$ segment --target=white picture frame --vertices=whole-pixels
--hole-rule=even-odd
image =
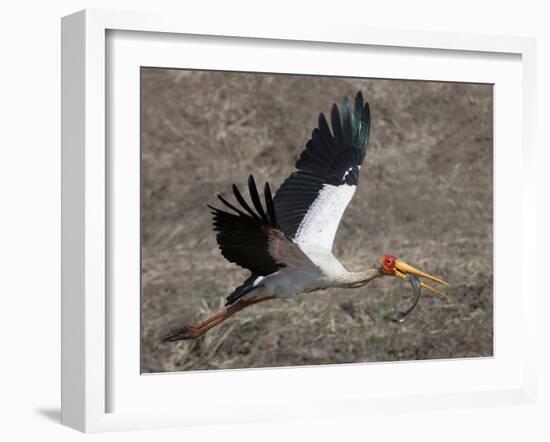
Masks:
[[[243,416],[228,415],[227,422],[249,422],[278,419],[357,415],[383,410],[389,412],[426,409],[533,403],[536,393],[534,348],[536,291],[535,282],[525,276],[529,268],[527,256],[535,256],[535,185],[534,164],[535,52],[534,39],[371,29],[357,26],[297,27],[287,24],[234,26],[229,22],[213,22],[205,18],[157,16],[149,14],[88,10],[62,18],[62,423],[85,432],[195,425],[224,422],[222,410],[226,402],[195,407],[192,412],[181,406],[158,407],[159,399],[182,387],[185,380],[188,401],[199,392],[191,386],[209,382],[230,394],[240,390],[240,403],[253,411]],[[495,190],[515,183],[517,190],[510,190],[509,198],[522,209],[507,222],[498,216],[502,200],[495,196],[495,224],[502,226],[501,234],[495,235],[495,290],[503,294],[496,303],[495,334],[515,343],[495,347],[495,357],[482,361],[443,361],[436,365],[420,362],[392,364],[357,364],[315,368],[243,370],[213,373],[192,373],[192,378],[169,374],[141,376],[135,353],[114,352],[111,339],[119,339],[120,308],[114,309],[108,292],[113,289],[110,260],[117,260],[109,247],[117,230],[109,228],[113,206],[118,200],[111,193],[114,168],[108,144],[117,142],[106,127],[106,121],[116,121],[116,110],[109,108],[110,83],[118,74],[108,68],[122,52],[110,46],[109,35],[133,35],[127,46],[130,62],[139,65],[140,59],[130,56],[136,45],[147,46],[147,39],[167,39],[176,43],[188,36],[204,38],[214,37],[225,46],[240,42],[313,50],[318,46],[331,51],[351,51],[369,48],[381,55],[396,49],[404,54],[414,51],[431,58],[432,79],[445,79],[445,57],[469,57],[481,63],[486,59],[510,60],[510,71],[497,74],[510,89],[511,102],[517,103],[513,113],[497,113],[496,126],[510,128],[510,139],[506,141],[495,127],[495,149],[508,149],[506,143],[518,142],[510,148],[511,158],[495,162]],[[340,388],[328,388],[321,394],[316,393],[314,372],[326,379],[345,378],[394,376],[394,390],[377,390],[372,384],[351,394],[352,385],[343,381]],[[499,265],[512,252],[521,257],[521,275],[510,288],[498,283]],[[420,382],[416,391],[400,385],[398,379],[406,370],[413,377],[432,381],[431,388]],[[134,327],[136,317],[129,315],[127,336],[133,336],[139,348],[139,328]],[[515,339],[507,324],[513,305],[517,310]],[[452,391],[447,373],[463,373],[463,385],[456,381]],[[519,161],[522,166],[513,179],[502,174]],[[278,397],[281,384],[301,385]],[[514,243],[500,240],[507,232],[516,232]],[[420,64],[408,78],[424,78]],[[257,393],[263,387],[271,400],[261,401]],[[259,71],[267,68],[252,59],[250,66]],[[141,405],[132,406],[140,397],[151,406]],[[489,81],[494,74],[478,77]],[[116,389],[117,404],[113,405],[113,393]],[[154,54],[165,53],[157,45]],[[512,305],[506,291],[515,297]],[[165,65],[163,58],[151,58]],[[465,72],[461,80],[470,78]]]

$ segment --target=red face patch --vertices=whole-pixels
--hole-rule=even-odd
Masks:
[[[380,261],[383,269],[386,274],[393,275],[395,274],[395,267],[397,258],[395,256],[389,255],[385,255],[380,258]]]

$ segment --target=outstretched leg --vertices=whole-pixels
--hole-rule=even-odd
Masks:
[[[241,299],[233,304],[223,309],[223,310],[197,325],[193,325],[174,330],[170,332],[162,338],[163,342],[174,342],[180,340],[193,339],[202,335],[234,314],[252,305],[262,302],[274,299],[276,295],[271,295],[247,299]]]

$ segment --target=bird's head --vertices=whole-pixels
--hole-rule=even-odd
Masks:
[[[391,255],[385,255],[380,258],[381,267],[380,268],[381,273],[385,275],[394,276],[407,280],[409,279],[409,275],[414,275],[420,278],[424,278],[444,285],[448,287],[450,285],[441,279],[418,270],[395,257]],[[437,289],[430,286],[423,282],[420,282],[420,286],[442,297],[447,298],[445,294]]]

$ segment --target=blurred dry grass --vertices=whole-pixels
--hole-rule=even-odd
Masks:
[[[493,351],[492,254],[492,86],[486,85],[189,71],[142,68],[141,79],[142,215],[142,372],[148,372],[440,358],[491,356]],[[449,303],[426,295],[404,324],[395,324],[388,319],[411,302],[409,285],[387,277],[356,290],[332,290],[266,303],[244,310],[198,340],[161,345],[159,338],[168,328],[203,319],[223,306],[223,299],[248,273],[223,259],[217,248],[206,203],[216,203],[215,193],[229,194],[232,182],[242,187],[251,172],[261,184],[267,179],[275,190],[291,171],[321,111],[327,113],[333,101],[341,102],[343,95],[354,96],[359,89],[371,105],[372,121],[371,141],[356,194],[337,233],[335,253],[349,270],[358,270],[375,263],[379,255],[390,252],[413,265],[451,281]]]

